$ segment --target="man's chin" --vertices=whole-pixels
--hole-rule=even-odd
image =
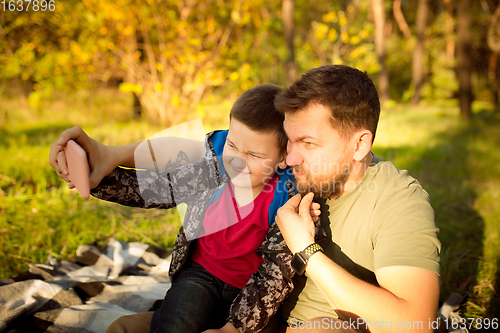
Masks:
[[[324,183],[320,186],[316,184],[312,184],[312,185],[308,182],[299,182],[295,178],[295,186],[297,190],[302,196],[308,193],[312,192],[316,198],[328,199],[340,192],[341,189],[340,186],[336,187],[336,183],[330,183],[326,184]]]

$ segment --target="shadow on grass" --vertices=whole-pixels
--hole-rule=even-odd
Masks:
[[[498,268],[499,263],[500,265],[500,255],[498,255],[496,259],[496,265],[497,269],[493,283],[492,282],[494,296],[493,294],[493,296],[490,300],[488,304],[487,311],[488,317],[493,318],[497,318],[499,321],[500,319],[500,271]]]
[[[407,169],[412,176],[416,178],[429,193],[435,212],[436,223],[440,230],[438,237],[442,243],[441,262],[441,302],[445,301],[453,292],[458,292],[466,297],[466,301],[477,302],[482,295],[475,292],[474,287],[479,278],[481,265],[484,261],[485,249],[485,220],[474,207],[476,201],[481,190],[478,174],[489,171],[487,161],[478,162],[482,152],[478,155],[477,142],[482,139],[484,126],[498,128],[499,121],[495,114],[486,111],[477,114],[477,119],[473,124],[457,126],[440,133],[432,139],[434,144],[423,150],[419,147],[404,146],[393,148],[377,148],[375,141],[374,153],[386,160],[392,161],[400,169]],[[468,316],[496,318],[500,317],[499,301],[484,297],[475,311],[466,312]],[[500,292],[500,276],[497,270],[496,277],[492,276],[489,282],[494,289]],[[491,149],[497,149],[500,143],[489,142]],[[487,179],[492,175],[484,175]]]

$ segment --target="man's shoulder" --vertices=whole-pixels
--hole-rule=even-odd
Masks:
[[[384,186],[398,188],[408,188],[414,186],[418,187],[423,189],[420,183],[417,179],[410,175],[409,171],[404,169],[403,170],[399,169],[390,161],[386,161],[376,156],[375,155],[372,163],[367,171],[369,178]]]
[[[411,176],[407,170],[400,170],[391,161],[384,161],[380,159],[368,169],[364,187],[365,191],[376,195],[371,200],[377,201],[377,206],[382,207],[408,206],[412,207],[416,204],[430,207],[430,196],[417,179]]]

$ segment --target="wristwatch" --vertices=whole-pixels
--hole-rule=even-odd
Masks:
[[[295,254],[292,259],[291,264],[291,265],[294,270],[298,275],[302,275],[305,271],[307,264],[308,261],[312,255],[319,251],[324,252],[322,248],[319,244],[315,243],[313,243],[305,248],[304,250],[296,253]]]

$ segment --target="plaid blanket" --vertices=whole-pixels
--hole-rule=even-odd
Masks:
[[[95,332],[103,333],[115,319],[121,316],[151,310],[157,300],[162,300],[170,285],[168,274],[170,255],[167,251],[140,243],[128,243],[111,238],[102,248],[92,245],[80,246],[71,261],[59,261],[50,256],[44,264],[30,265],[30,272],[17,277],[0,281],[0,332],[76,332],[80,333]]]

